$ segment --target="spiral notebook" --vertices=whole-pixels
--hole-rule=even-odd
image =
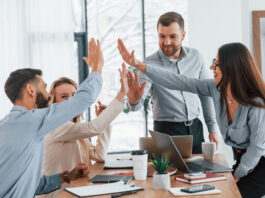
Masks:
[[[118,181],[120,182],[106,184],[94,185],[78,187],[69,188],[65,188],[65,192],[66,191],[76,196],[81,197],[93,196],[100,195],[117,193],[131,191],[138,191],[143,190],[143,188],[129,184],[124,184],[124,182],[122,181]]]

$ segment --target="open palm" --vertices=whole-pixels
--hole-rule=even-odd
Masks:
[[[128,79],[129,91],[127,95],[127,96],[129,100],[130,104],[138,104],[142,97],[144,92],[144,88],[146,84],[146,82],[143,82],[142,85],[139,85],[139,80],[137,72],[134,72],[134,77],[132,73],[132,72],[128,72]]]

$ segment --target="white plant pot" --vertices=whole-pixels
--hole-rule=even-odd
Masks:
[[[171,187],[170,184],[170,177],[168,173],[166,174],[160,174],[154,173],[153,176],[153,189],[159,190],[164,189],[169,189]]]

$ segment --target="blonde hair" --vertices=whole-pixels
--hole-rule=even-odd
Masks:
[[[62,77],[52,83],[51,88],[50,86],[50,91],[49,91],[51,99],[50,97],[51,104],[52,103],[56,103],[55,88],[63,84],[68,84],[73,85],[77,90],[78,88],[78,87],[77,83],[73,80],[69,78],[65,77]],[[72,120],[75,122],[80,122],[80,119],[83,118],[83,114],[81,114],[79,115]]]

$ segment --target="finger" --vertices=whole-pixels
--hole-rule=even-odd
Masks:
[[[127,75],[127,83],[130,89],[131,86],[130,85],[129,74],[127,73],[126,77]]]
[[[124,76],[125,77],[126,77],[127,71],[125,63],[123,61],[122,66],[122,73]]]
[[[99,106],[101,106],[102,105],[100,101],[98,101]]]
[[[124,44],[122,40],[120,39],[118,39],[118,42],[123,52],[127,53],[125,54],[130,54]]]
[[[134,56],[135,50],[132,50],[131,55],[132,58],[134,58]]]
[[[94,50],[98,49],[97,48],[97,46],[93,37],[91,40],[91,48]]]
[[[216,146],[216,151],[218,148],[218,144],[219,143],[215,142]]]
[[[122,71],[119,69],[120,77],[120,82],[123,86],[124,84],[124,80],[125,82],[126,75],[123,75]]]
[[[140,92],[143,92],[146,85],[146,84],[145,80],[141,85],[140,90]]]
[[[100,50],[101,46],[99,40],[97,40],[97,46]]]
[[[97,105],[95,105],[95,110],[97,116],[99,112],[99,109]]]
[[[89,62],[87,57],[84,57],[82,58],[89,66],[88,62]]]
[[[132,73],[132,72],[129,71],[128,73],[129,79],[128,77],[129,81],[128,85],[129,84],[130,87],[133,83],[133,79],[134,80]]]
[[[135,84],[136,82],[138,86],[139,85],[139,81],[138,74],[136,71],[134,72]]]
[[[86,175],[88,174],[90,170],[88,166],[83,170],[83,174]]]

